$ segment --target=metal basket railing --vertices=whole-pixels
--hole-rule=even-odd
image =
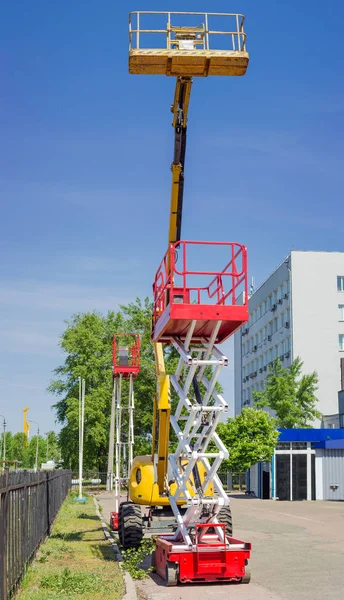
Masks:
[[[165,34],[165,45],[157,46],[169,50],[176,50],[181,49],[181,40],[185,39],[189,33],[189,40],[193,40],[193,46],[189,49],[214,50],[218,49],[210,43],[211,36],[228,36],[229,44],[227,50],[238,52],[246,52],[246,35],[244,31],[244,23],[245,19],[244,15],[237,13],[220,13],[149,11],[134,11],[129,14],[129,51],[134,50],[142,49],[141,42],[143,36],[147,36],[153,34]],[[152,15],[164,17],[167,21],[166,26],[159,28],[141,28],[143,17],[147,15]],[[176,23],[183,16],[188,17],[192,16],[199,17],[203,19],[201,24],[194,26],[180,25]],[[230,22],[230,29],[214,29],[210,26],[215,19],[220,18],[227,23]]]

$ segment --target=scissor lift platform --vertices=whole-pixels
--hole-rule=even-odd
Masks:
[[[128,473],[124,474],[125,464],[127,459],[122,456],[122,451],[128,450],[128,472],[130,471],[133,460],[134,430],[133,414],[134,410],[134,381],[138,375],[140,370],[140,334],[131,334],[121,333],[114,335],[113,342],[113,396],[115,412],[111,417],[115,422],[116,431],[115,456],[115,510],[110,513],[110,521],[111,527],[114,531],[118,531],[120,506],[121,501],[120,496],[121,485],[127,483],[129,479]],[[122,401],[122,380],[126,380],[129,384],[129,393],[128,400],[124,405]],[[124,422],[126,437],[126,442],[122,438],[122,416],[123,410],[128,413],[128,417]],[[112,479],[110,482],[110,489],[112,489]]]
[[[244,16],[240,14],[208,13],[154,12],[142,11],[131,13],[129,19],[129,73],[134,74],[163,74],[169,76],[202,77],[211,76],[241,76],[245,74],[248,66],[249,55],[246,49],[246,35],[244,31]],[[161,28],[149,29],[143,28],[141,24],[146,14],[164,17]],[[201,23],[194,26],[181,26],[174,23],[191,17],[196,22]],[[221,17],[221,29],[210,29],[210,24]],[[162,40],[161,47],[154,47],[157,37],[159,33]],[[223,28],[225,22],[230,29]]]
[[[189,333],[191,324],[193,323],[193,332],[189,341],[194,343],[207,341],[213,334],[215,322],[220,322],[214,343],[221,343],[248,320],[248,303],[247,250],[241,244],[229,242],[210,242],[180,241],[170,245],[157,272],[153,286],[154,301],[152,337],[154,342],[169,342],[173,336],[184,341]],[[219,250],[223,250],[225,267],[221,271],[207,270],[190,270],[188,256],[195,245],[204,256]]]

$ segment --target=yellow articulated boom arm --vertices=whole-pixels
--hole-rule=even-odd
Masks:
[[[184,185],[184,168],[186,148],[187,119],[192,82],[192,78],[184,77],[177,77],[174,98],[171,108],[173,115],[172,125],[175,129],[174,148],[174,155],[171,167],[172,173],[172,186],[168,242],[173,243],[179,241],[181,237],[182,214]],[[170,423],[170,386],[169,377],[165,372],[165,368],[163,352],[163,347],[161,343],[154,343],[156,365],[157,383],[157,397],[154,404],[153,425],[152,458],[154,460],[155,445],[157,440],[157,481],[160,495],[167,491],[168,483],[167,479]]]
[[[186,147],[187,123],[188,112],[192,82],[192,78],[182,77],[178,77],[176,83],[174,98],[174,102],[171,106],[171,111],[173,114],[173,121],[172,125],[175,130],[174,155],[171,168],[172,172],[172,185],[170,215],[169,234],[168,242],[173,243],[181,239],[182,212],[183,204],[184,182],[184,170]]]

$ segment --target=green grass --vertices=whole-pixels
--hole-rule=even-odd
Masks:
[[[93,497],[87,497],[86,504],[80,505],[74,501],[75,494],[71,492],[64,503],[54,524],[51,535],[41,547],[34,562],[29,568],[23,580],[18,596],[19,600],[91,600],[121,600],[125,592],[122,576],[118,565],[115,561],[113,552],[109,543],[105,540],[99,519],[96,515]]]

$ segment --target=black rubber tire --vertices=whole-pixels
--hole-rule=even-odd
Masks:
[[[226,535],[232,538],[233,532],[232,515],[230,506],[224,506],[219,512],[217,517],[219,522],[225,524],[226,526]]]
[[[233,533],[233,529],[232,520],[231,510],[230,506],[224,506],[219,512],[217,516],[219,523],[224,523],[226,526],[226,534],[228,537],[232,537]],[[210,533],[214,533],[214,528],[212,527],[207,531]]]
[[[178,580],[178,571],[176,563],[169,561],[166,562],[165,575],[165,585],[168,587],[172,587],[177,586]]]
[[[245,570],[245,574],[243,578],[241,579],[241,583],[246,584],[248,584],[250,582],[251,578],[251,572],[248,566],[247,568],[246,566]]]
[[[143,536],[143,524],[142,520],[141,507],[131,502],[125,502],[120,504],[119,513],[119,522],[118,531],[120,544],[123,549],[136,548],[140,546]]]

